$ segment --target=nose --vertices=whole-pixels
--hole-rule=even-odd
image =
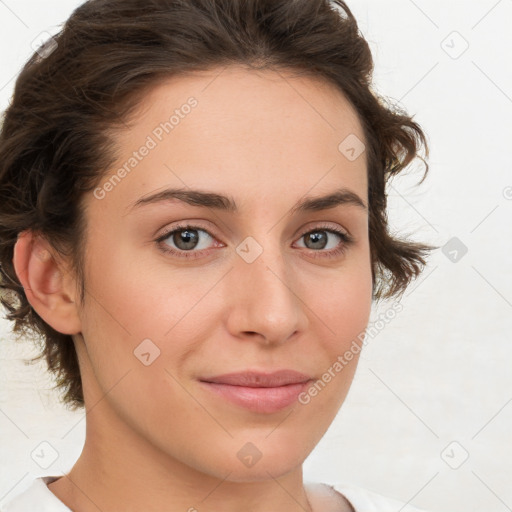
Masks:
[[[303,300],[299,297],[292,271],[281,256],[266,250],[254,261],[249,263],[242,258],[236,258],[235,266],[229,274],[227,294],[230,298],[228,302],[229,306],[228,312],[227,326],[232,335],[239,338],[253,339],[265,345],[274,345],[284,343],[295,334],[306,330],[308,321]]]

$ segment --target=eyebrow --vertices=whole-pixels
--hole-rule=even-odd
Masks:
[[[176,200],[184,202],[190,205],[195,206],[210,208],[217,210],[235,213],[239,212],[236,202],[232,197],[212,192],[189,189],[179,189],[169,188],[162,191],[142,197],[129,206],[130,211],[145,205],[166,202],[171,202]],[[316,197],[307,197],[303,198],[295,205],[291,208],[292,213],[301,213],[325,210],[334,208],[341,205],[348,205],[358,207],[366,212],[368,207],[358,194],[346,188],[341,188],[327,195]]]

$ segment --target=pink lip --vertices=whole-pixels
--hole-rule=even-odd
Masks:
[[[259,413],[273,413],[287,407],[296,401],[298,396],[310,383],[313,379],[309,376],[293,370],[283,370],[272,373],[252,372],[253,371],[227,374],[219,376],[206,378],[200,380],[205,387],[235,404]]]

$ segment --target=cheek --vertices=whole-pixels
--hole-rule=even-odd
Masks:
[[[112,237],[105,234],[91,242],[90,257],[88,264],[87,289],[90,293],[88,308],[92,319],[98,319],[97,327],[110,332],[120,332],[123,338],[130,337],[133,342],[147,338],[162,338],[191,307],[199,299],[202,286],[195,284],[197,280],[179,270],[172,272],[162,264],[155,261],[155,253],[149,246],[139,251],[123,237]]]
[[[155,254],[152,250],[137,251],[119,239],[107,246],[109,237],[105,235],[97,237],[91,247],[86,278],[86,301],[83,335],[86,341],[88,354],[95,377],[104,392],[115,386],[129,394],[132,403],[141,394],[141,404],[146,401],[144,396],[157,396],[160,390],[176,387],[171,374],[178,378],[189,351],[194,349],[198,333],[205,333],[211,310],[205,311],[211,301],[201,300],[220,277],[214,273],[199,280],[192,269],[173,269],[160,263],[155,263]],[[123,403],[123,392],[119,399]],[[124,383],[117,386],[122,378]]]
[[[314,295],[309,294],[309,303],[319,318],[319,324],[324,326],[326,337],[333,349],[341,349],[364,331],[368,323],[372,304],[372,285],[371,266],[360,261],[341,269],[339,273],[329,280],[325,280],[322,287],[314,288]]]
[[[310,410],[318,408],[324,411],[325,416],[324,421],[330,424],[344,401],[352,383],[363,346],[365,331],[370,317],[372,301],[372,285],[371,268],[364,255],[356,263],[346,267],[336,279],[332,279],[324,288],[321,294],[318,290],[311,300],[311,306],[318,315],[318,320],[312,328],[317,332],[315,339],[322,350],[321,364],[319,364],[319,379],[309,391],[298,401]]]

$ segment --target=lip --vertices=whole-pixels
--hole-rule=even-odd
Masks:
[[[237,372],[199,379],[202,381],[213,383],[234,385],[235,386],[258,387],[277,387],[292,384],[302,383],[312,379],[312,377],[303,373],[289,369],[284,369],[269,373],[258,371],[249,371]]]
[[[296,401],[300,393],[312,382],[313,378],[303,373],[292,370],[281,370],[271,373],[267,373],[255,371],[238,372],[200,379],[201,383],[204,387],[234,404],[258,413],[273,413],[288,407]]]

